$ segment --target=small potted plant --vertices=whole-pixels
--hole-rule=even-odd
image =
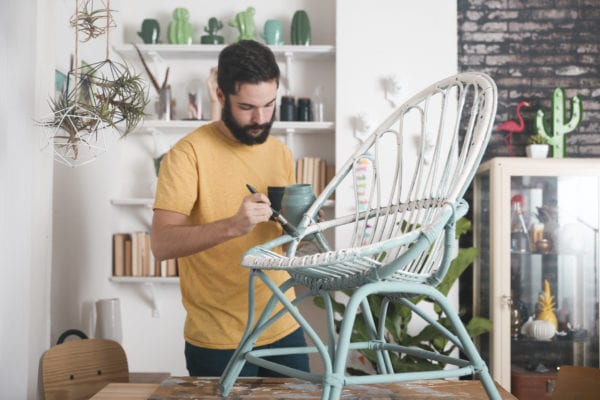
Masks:
[[[526,147],[526,153],[528,157],[533,158],[546,158],[548,154],[549,150],[549,146],[546,139],[542,134],[536,133],[528,138],[528,144]]]

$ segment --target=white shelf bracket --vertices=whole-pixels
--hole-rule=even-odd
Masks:
[[[291,149],[293,149],[293,139],[295,131],[295,129],[293,128],[286,128],[285,131],[285,144]]]
[[[152,311],[152,317],[157,318],[161,317],[160,316],[160,302],[159,297],[157,293],[156,285],[154,283],[150,282],[145,282],[145,285],[148,289],[150,296],[150,300]]]
[[[154,74],[159,85],[163,84],[163,80],[166,75],[167,66],[164,58],[156,51],[148,51],[147,54],[151,58],[151,62],[153,66]]]
[[[165,60],[161,56],[158,52],[154,51],[148,51],[147,55],[148,54],[154,63],[164,63]]]
[[[286,67],[287,87],[288,92],[289,94],[293,94],[292,83],[294,80],[292,76],[292,71],[293,53],[288,51],[287,50],[284,54]]]

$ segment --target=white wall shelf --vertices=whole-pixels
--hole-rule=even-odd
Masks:
[[[138,47],[144,56],[148,56],[156,60],[183,59],[216,59],[221,50],[226,46],[223,45],[208,45],[198,44],[186,45],[164,44],[149,45],[145,44],[139,44]],[[297,59],[333,59],[335,55],[335,47],[331,45],[312,45],[308,46],[290,45],[283,45],[281,46],[269,46],[277,58],[284,59],[291,57]],[[137,59],[138,57],[132,44],[126,44],[113,47],[115,51],[125,59]]]
[[[154,200],[153,198],[115,198],[110,200],[112,205],[118,206],[141,207],[146,207],[151,208],[153,204]],[[327,208],[332,208],[335,204],[335,200],[327,200],[323,206]],[[149,278],[152,279],[157,279],[155,278]],[[116,276],[112,278],[117,278]],[[130,279],[129,277],[125,279]]]
[[[108,278],[111,282],[118,283],[143,283],[156,284],[154,283],[163,284],[175,284],[179,282],[179,277],[146,277],[116,276],[112,276]]]
[[[281,135],[289,133],[304,134],[320,134],[329,133],[333,134],[335,131],[335,126],[334,122],[317,122],[313,121],[309,122],[291,121],[274,121],[271,131],[274,135]],[[155,130],[166,133],[188,133],[201,126],[212,122],[205,120],[162,120],[149,119],[142,122],[140,132],[151,132]]]
[[[153,198],[115,198],[110,200],[112,205],[119,206],[129,206],[152,207],[154,200]]]

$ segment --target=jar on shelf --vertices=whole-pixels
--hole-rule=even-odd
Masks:
[[[296,118],[296,109],[295,98],[291,96],[282,96],[281,99],[280,110],[279,117],[280,121],[294,121]]]
[[[312,117],[311,102],[310,98],[299,98],[298,100],[297,113],[297,121],[308,122],[308,121],[312,121]]]

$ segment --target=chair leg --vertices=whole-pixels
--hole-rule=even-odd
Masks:
[[[501,398],[494,382],[485,363],[482,359],[464,325],[445,296],[435,289],[428,287],[428,291],[427,295],[438,303],[447,317],[453,325],[459,339],[463,346],[463,350],[470,361],[476,372],[479,376],[480,380],[486,391],[489,398],[495,400],[500,400]]]
[[[327,383],[330,389],[329,400],[337,400],[340,398],[345,378],[345,369],[351,338],[352,331],[358,310],[361,305],[368,295],[372,292],[371,285],[366,285],[356,290],[351,296],[347,303],[340,329],[336,347],[336,352],[333,367],[333,371],[331,375],[326,377],[326,382],[324,382],[324,388]]]
[[[251,353],[257,339],[269,325],[286,313],[290,313],[296,320],[313,342],[316,349],[321,356],[325,372],[324,375],[331,375],[332,368],[331,355],[335,350],[330,343],[329,348],[321,341],[316,333],[297,310],[295,304],[289,301],[285,295],[286,291],[292,287],[292,280],[288,280],[279,287],[261,270],[256,270],[251,273],[249,285],[249,306],[248,321],[246,329],[238,347],[235,351],[220,379],[220,387],[224,396],[228,395],[239,375],[247,359],[247,354]],[[254,313],[254,282],[257,276],[267,285],[273,294],[261,314],[253,329]],[[332,321],[334,312],[329,298],[326,302]],[[274,309],[278,302],[282,305],[283,309],[272,315]],[[325,387],[323,396],[329,396],[329,388]],[[333,336],[333,321],[329,330]],[[300,296],[296,301],[306,298],[306,296]],[[283,374],[287,372],[277,371]]]
[[[384,334],[385,336],[385,323],[387,316],[387,311],[390,303],[389,299],[385,298],[382,303],[379,319],[379,328],[378,326],[379,334],[379,340],[383,342],[385,339]],[[384,358],[385,364],[385,368],[383,371],[387,374],[395,373],[394,372],[391,359],[388,350],[383,350],[382,353]]]
[[[370,340],[377,341],[383,341],[384,337],[384,328],[385,324],[380,324],[377,328],[367,299],[366,297],[362,300],[361,305],[362,315],[368,329]],[[375,353],[377,360],[377,366],[381,374],[387,374],[393,372],[390,367],[389,356],[388,352],[382,349],[375,349]],[[379,315],[380,321],[385,321],[385,318],[387,310],[387,304],[382,304],[382,308]]]
[[[250,273],[248,289],[248,321],[246,327],[239,344],[227,365],[220,379],[220,386],[223,393],[226,397],[239,376],[246,362],[246,354],[253,349],[255,343],[259,336],[269,325],[269,317],[278,301],[278,297],[274,294],[270,299],[261,314],[254,327],[254,294],[255,282],[257,275],[262,277],[262,272],[258,270],[254,270]],[[281,287],[282,293],[286,291],[292,286],[288,279]]]
[[[227,396],[233,385],[239,376],[245,363],[245,359],[244,354],[253,347],[254,342],[250,341],[251,334],[253,330],[252,326],[254,322],[254,297],[255,275],[255,271],[251,271],[249,276],[248,295],[248,319],[246,327],[239,344],[227,365],[220,378],[220,387],[224,396]]]

